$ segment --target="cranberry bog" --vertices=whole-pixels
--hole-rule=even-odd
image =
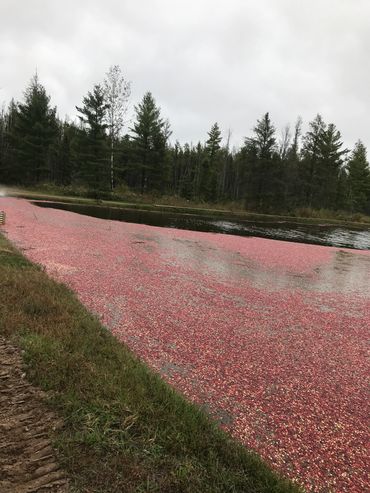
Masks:
[[[272,468],[301,485],[309,492],[335,492],[362,493],[369,488],[369,458],[367,422],[369,410],[366,394],[369,369],[366,344],[370,323],[370,252],[330,247],[180,230],[98,219],[60,210],[38,208],[23,199],[1,198],[1,207],[6,213],[5,231],[9,239],[32,261],[42,265],[50,276],[72,288],[84,305],[122,342],[177,390],[206,411],[230,434],[249,449],[258,453]]]

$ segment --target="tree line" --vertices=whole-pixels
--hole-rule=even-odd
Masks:
[[[134,108],[135,116],[132,125],[126,128],[126,120],[131,85],[123,76],[119,66],[111,66],[102,83],[94,85],[77,107],[78,121],[61,120],[38,76],[33,77],[25,90],[22,102],[13,101],[0,112],[0,183],[33,187],[46,182],[65,187],[84,187],[93,196],[108,196],[117,189],[128,188],[139,193],[176,195],[190,200],[213,202],[242,201],[246,208],[259,211],[274,212],[290,211],[302,207],[370,213],[370,170],[365,145],[359,140],[351,151],[344,148],[340,132],[333,123],[327,124],[319,114],[310,122],[306,133],[302,135],[302,119],[298,119],[293,129],[287,126],[279,138],[268,112],[258,119],[250,136],[246,137],[239,149],[230,149],[230,132],[224,141],[218,123],[212,125],[205,140],[196,144],[170,142],[171,130],[152,94],[148,91]]]

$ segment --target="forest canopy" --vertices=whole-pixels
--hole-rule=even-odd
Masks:
[[[173,195],[190,200],[213,202],[240,201],[247,209],[266,212],[290,211],[300,207],[370,213],[370,171],[366,147],[359,139],[351,151],[344,147],[341,133],[334,123],[327,123],[319,113],[308,124],[308,131],[302,135],[302,120],[298,117],[293,127],[287,126],[279,137],[269,112],[264,113],[256,122],[251,135],[246,136],[238,149],[230,149],[230,132],[225,140],[217,121],[210,126],[209,132],[194,145],[190,143],[181,144],[172,138],[171,128],[151,92],[147,92],[134,107],[135,115],[131,125],[127,125],[126,118],[131,88],[118,65],[110,67],[102,82],[89,89],[81,102],[76,102],[78,121],[61,120],[48,92],[35,74],[26,88],[22,101],[13,101],[0,112],[0,184],[28,186],[50,183],[63,187],[83,187],[97,196],[125,188],[141,194],[146,193]]]

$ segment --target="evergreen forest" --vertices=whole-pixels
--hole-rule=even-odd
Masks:
[[[341,133],[334,123],[327,123],[319,113],[308,124],[308,131],[302,134],[302,121],[299,117],[293,126],[286,126],[282,133],[278,133],[268,112],[260,116],[253,129],[236,150],[230,146],[230,132],[225,140],[218,123],[211,124],[207,134],[195,144],[189,143],[181,144],[172,137],[170,122],[166,119],[152,94],[148,91],[134,107],[134,117],[131,123],[126,123],[130,94],[130,84],[123,76],[119,66],[111,66],[101,83],[94,85],[76,105],[78,121],[61,120],[48,92],[35,74],[25,89],[22,102],[13,100],[0,113],[0,184],[33,187],[47,183],[71,190],[85,190],[90,197],[108,198],[118,191],[129,190],[138,194],[171,195],[193,201],[212,203],[240,202],[246,209],[270,213],[291,211],[301,208],[340,210],[356,213],[370,213],[370,171],[366,147],[359,139],[352,150],[344,147]]]

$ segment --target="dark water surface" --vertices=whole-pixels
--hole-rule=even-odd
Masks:
[[[104,206],[42,201],[32,201],[37,206],[64,210],[99,218],[144,224],[155,226],[209,232],[258,237],[313,244],[350,248],[364,250],[370,250],[370,229],[357,229],[329,224],[308,224],[282,220],[274,222],[260,219],[243,219],[232,214],[219,216],[215,215],[178,213],[163,211],[154,211],[108,207]]]

